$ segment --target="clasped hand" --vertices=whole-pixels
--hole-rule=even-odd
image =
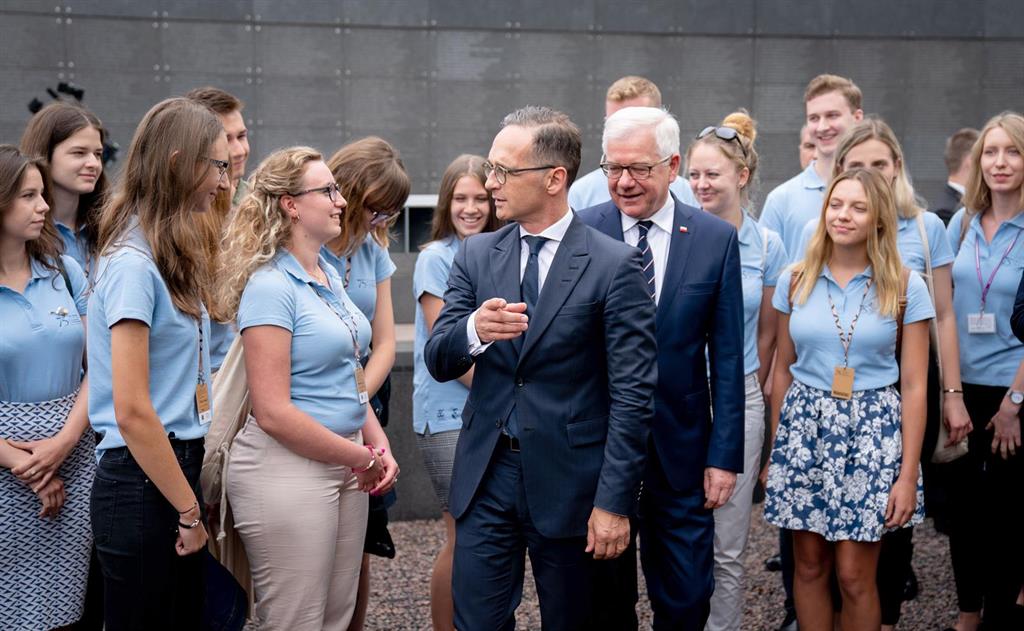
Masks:
[[[391,452],[383,448],[375,451],[376,457],[372,467],[363,472],[354,472],[358,482],[359,490],[374,495],[382,495],[391,490],[397,479],[400,469]]]
[[[509,303],[501,298],[491,298],[483,303],[476,313],[474,322],[477,335],[480,341],[485,344],[501,340],[509,340],[520,336],[527,330],[528,317],[525,313],[526,309],[526,303]]]

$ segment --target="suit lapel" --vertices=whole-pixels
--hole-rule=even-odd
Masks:
[[[531,318],[519,358],[520,365],[543,334],[576,285],[590,261],[587,245],[586,226],[578,219],[574,217],[559,246],[549,269],[539,297],[536,312]]]
[[[671,304],[679,293],[678,289],[682,281],[693,241],[699,238],[695,228],[689,220],[692,216],[692,211],[685,210],[683,205],[676,201],[672,230],[670,237],[670,248],[657,311],[657,326],[660,331],[665,314],[671,309]],[[686,233],[679,228],[686,227]]]
[[[495,289],[494,296],[503,298],[509,302],[517,302],[521,301],[520,278],[520,242],[518,225],[512,225],[505,236],[497,241],[493,248],[493,258],[490,264],[492,279]]]
[[[624,236],[622,230],[622,222],[620,212],[612,203],[605,207],[601,213],[598,221],[594,226],[597,230],[610,237],[619,241],[624,241]]]

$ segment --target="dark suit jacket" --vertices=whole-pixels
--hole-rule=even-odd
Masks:
[[[940,217],[944,224],[948,225],[950,220],[957,210],[963,206],[960,193],[947,184],[943,188],[940,197],[929,209]]]
[[[1024,342],[1024,273],[1018,286],[1010,321],[1012,330],[1017,339]]]
[[[657,309],[658,385],[655,397],[655,415],[651,438],[669,482],[676,491],[693,492],[702,489],[705,466],[739,472],[743,471],[745,392],[743,366],[743,309],[741,275],[737,233],[731,225],[703,211],[675,200],[674,226],[662,289]],[[620,213],[613,201],[578,212],[578,218],[609,236],[623,240]],[[709,376],[705,349],[711,364]]]
[[[511,412],[517,415],[526,500],[534,525],[546,538],[584,535],[593,506],[624,516],[635,512],[636,492],[643,474],[657,373],[654,334],[655,308],[646,292],[639,251],[601,235],[574,218],[553,260],[521,346],[513,341],[498,341],[474,358],[469,355],[466,328],[469,316],[486,300],[498,296],[512,302],[520,302],[520,240],[518,224],[466,239],[453,262],[443,307],[424,352],[427,368],[437,381],[448,381],[465,373],[475,363],[474,381],[463,413],[463,426],[456,450],[450,493],[450,512],[457,519],[467,510],[486,471],[502,427]]]

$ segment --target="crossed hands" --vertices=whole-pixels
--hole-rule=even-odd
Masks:
[[[62,481],[56,474],[76,444],[65,440],[59,434],[49,438],[30,441],[6,440],[10,446],[23,451],[30,455],[22,463],[11,469],[12,474],[33,491],[42,502],[39,517],[56,517],[66,498]]]

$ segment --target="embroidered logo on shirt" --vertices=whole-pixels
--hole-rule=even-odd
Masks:
[[[62,328],[71,324],[68,318],[69,312],[67,308],[62,306],[52,311],[49,313],[55,316],[59,323],[59,327]]]

